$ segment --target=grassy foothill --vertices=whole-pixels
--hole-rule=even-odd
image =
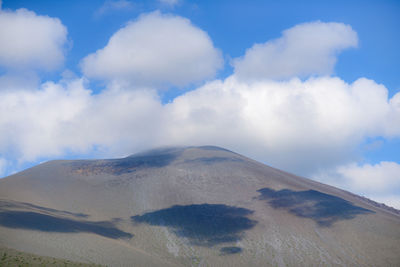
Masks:
[[[66,266],[70,267],[75,266],[80,266],[84,267],[89,266],[101,266],[99,265],[91,264],[75,262],[65,259],[60,259],[51,257],[41,256],[33,254],[27,253],[12,249],[3,247],[0,247],[0,266],[3,267],[11,266],[16,267],[16,266],[21,267],[30,266]]]

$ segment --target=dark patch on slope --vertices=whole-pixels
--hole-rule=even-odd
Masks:
[[[187,160],[185,160],[184,163],[191,164],[197,164],[197,163],[209,165],[217,163],[228,162],[243,162],[243,159],[224,157],[202,157],[200,158],[193,159]]]
[[[174,155],[176,156],[181,154],[187,147],[164,147],[162,148],[157,148],[149,150],[142,152],[137,153],[129,156],[126,158],[132,158],[145,156],[149,156],[168,155]]]
[[[203,246],[211,246],[222,243],[234,242],[242,238],[244,231],[251,229],[256,225],[256,221],[247,218],[253,211],[243,208],[219,204],[197,204],[193,205],[188,205],[184,206],[176,205],[169,208],[130,217],[133,223],[145,223],[151,225],[170,227],[177,236],[188,238],[192,244]]]
[[[121,238],[130,238],[134,235],[122,231],[115,227],[114,221],[102,221],[96,222],[72,219],[58,216],[31,211],[11,210],[7,210],[12,207],[3,207],[0,211],[0,225],[8,228],[33,230],[47,232],[72,233],[83,232],[92,233],[114,239]],[[60,213],[58,210],[54,213]]]
[[[146,168],[159,168],[164,167],[168,165],[177,158],[182,151],[177,149],[165,149],[161,150],[157,150],[151,151],[144,153],[136,154],[125,158],[119,159],[114,159],[94,161],[84,161],[74,162],[73,165],[74,170],[79,173],[88,175],[93,174],[106,173],[110,174],[117,175],[134,172],[139,169]]]
[[[202,146],[196,147],[203,150],[218,151],[223,151],[236,154],[236,153],[233,152],[227,149],[215,146],[207,145],[209,146]]]
[[[225,255],[236,254],[242,252],[242,248],[233,246],[229,246],[231,247],[224,247],[220,249],[221,255]]]
[[[287,189],[276,191],[269,188],[263,188],[257,191],[262,195],[257,198],[263,200],[268,200],[268,202],[274,209],[285,209],[296,216],[313,219],[320,226],[328,227],[338,220],[347,220],[355,218],[357,215],[362,214],[374,213],[373,211],[360,207],[354,205],[350,202],[338,197],[313,190],[301,191],[294,191]]]
[[[74,216],[75,217],[85,218],[89,217],[89,215],[81,213],[75,213],[67,211],[62,210],[58,210],[50,208],[40,206],[29,203],[24,202],[20,202],[8,200],[0,200],[0,210],[7,209],[30,209],[37,210],[43,212],[54,213],[60,215]]]

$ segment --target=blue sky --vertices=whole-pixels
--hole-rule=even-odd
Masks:
[[[184,0],[144,1],[76,1],[34,1],[4,0],[0,13],[0,99],[0,176],[6,176],[49,159],[73,158],[120,157],[156,146],[213,144],[226,147],[273,166],[349,190],[395,207],[400,208],[400,68],[400,16],[400,3],[396,1],[191,1]]]

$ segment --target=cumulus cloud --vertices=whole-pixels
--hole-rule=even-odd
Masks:
[[[233,64],[235,73],[240,79],[248,80],[271,79],[285,79],[296,76],[302,77],[310,75],[324,75],[331,74],[336,61],[337,54],[344,49],[357,46],[358,38],[356,32],[348,25],[341,23],[325,23],[317,21],[309,23],[300,24],[282,32],[282,37],[260,44],[256,44],[247,50],[244,56],[233,60]]]
[[[69,151],[80,153],[88,152],[94,146],[110,155],[117,151],[120,155],[134,149],[143,148],[142,144],[148,145],[157,139],[155,127],[161,127],[162,113],[158,109],[161,105],[156,94],[148,90],[122,91],[116,88],[108,90],[98,95],[93,95],[91,91],[85,88],[83,79],[77,79],[58,83],[49,82],[42,84],[40,90],[24,90],[4,91],[0,93],[0,150],[3,157],[7,156],[15,158],[21,162],[32,161],[42,157],[57,156]]]
[[[17,88],[20,90],[29,90],[33,88],[35,88],[40,85],[40,80],[39,76],[33,71],[29,70],[27,71],[9,71],[6,73],[0,76],[0,90],[4,91],[9,90],[14,90]]]
[[[316,170],[335,166],[353,159],[356,150],[366,137],[383,136],[388,132],[400,134],[400,130],[387,119],[400,117],[400,110],[392,106],[399,94],[388,100],[387,88],[363,77],[350,85],[338,78],[322,77],[302,81],[296,78],[286,82],[268,81],[256,83],[243,83],[232,76],[223,81],[216,80],[176,98],[173,102],[163,105],[154,90],[125,90],[115,86],[95,95],[86,88],[82,79],[57,83],[49,82],[42,85],[39,91],[5,91],[0,94],[0,150],[6,155],[13,153],[23,161],[32,160],[45,156],[63,155],[67,150],[82,153],[89,152],[95,147],[109,156],[123,156],[145,148],[161,145],[180,145],[213,144],[223,146],[283,169],[306,175]]]
[[[0,66],[12,69],[24,69],[28,68],[48,70],[52,70],[60,66],[64,60],[64,50],[67,37],[67,29],[59,19],[46,16],[37,15],[33,12],[25,9],[19,9],[15,11],[0,10]]]
[[[326,168],[352,159],[358,146],[366,137],[383,135],[388,131],[396,132],[400,136],[400,129],[391,123],[389,117],[400,117],[400,109],[393,109],[393,100],[388,100],[387,91],[385,87],[365,78],[360,79],[351,84],[346,83],[338,78],[323,77],[310,79],[303,82],[296,78],[286,82],[268,81],[253,83],[240,82],[233,76],[223,81],[216,81],[177,98],[167,106],[174,121],[173,126],[175,141],[184,140],[188,143],[209,143],[216,142],[278,167],[302,174],[308,174],[320,168]]]
[[[365,164],[361,165],[354,163],[337,167],[332,171],[321,173],[315,176],[318,179],[340,187],[356,193],[364,195],[378,201],[385,203],[394,207],[400,209],[400,197],[398,193],[400,189],[400,163],[384,161],[376,164]]]
[[[94,53],[89,55],[81,62],[82,70],[86,76],[114,82],[151,86],[166,86],[171,85],[180,86],[212,77],[222,65],[222,59],[220,53],[214,46],[207,33],[191,24],[189,20],[178,16],[164,15],[159,12],[154,12],[149,14],[142,15],[135,21],[130,22],[112,36],[106,46]]]
[[[390,100],[390,107],[391,109],[387,119],[386,122],[385,128],[386,132],[385,132],[387,136],[392,137],[399,137],[400,133],[400,93],[396,93]]]
[[[389,189],[396,187],[400,189],[400,164],[393,162],[384,162],[386,161],[373,165],[367,164],[359,166],[354,164],[352,165],[339,167],[337,171],[338,173],[347,178],[347,181],[351,187],[356,189],[359,191],[361,190],[371,192],[381,191]]]
[[[386,193],[388,192],[384,192],[379,195],[372,195],[370,198],[379,203],[383,203],[389,206],[397,209],[400,210],[400,198],[397,191],[391,194]],[[361,194],[362,194],[362,192],[358,193]]]
[[[4,158],[0,158],[0,177],[3,176],[4,172],[5,173],[7,162]],[[1,6],[1,0],[0,2],[0,8]]]
[[[292,76],[331,73],[338,51],[357,44],[357,36],[349,26],[343,24],[317,22],[299,25],[284,32],[282,38],[252,47],[243,57],[234,61],[235,73],[224,80],[212,80],[198,88],[177,97],[171,102],[163,105],[155,88],[172,85],[179,86],[212,77],[223,62],[220,53],[213,45],[208,35],[183,18],[155,12],[143,15],[114,34],[105,47],[83,59],[81,65],[85,76],[108,81],[107,88],[94,94],[85,79],[67,75],[59,82],[46,82],[35,88],[35,76],[22,82],[11,75],[0,77],[0,85],[10,90],[0,90],[0,159],[24,162],[64,155],[68,153],[89,154],[99,157],[120,157],[148,148],[164,145],[197,145],[212,144],[228,148],[279,168],[307,176],[321,170],[315,178],[325,181],[335,178],[338,186],[360,193],[371,192],[366,196],[397,206],[400,202],[392,188],[400,189],[395,173],[399,173],[399,164],[386,162],[375,165],[346,165],[356,159],[359,146],[367,137],[400,137],[400,92],[389,98],[387,88],[363,77],[350,84],[337,77],[316,76],[303,80]]]
[[[75,117],[81,111],[84,104],[87,100],[88,94],[85,90],[79,90],[72,88],[69,90],[63,90],[60,86],[50,82],[42,85],[40,90],[24,90],[6,91],[1,93],[0,122],[2,133],[0,136],[0,150],[5,154],[16,152],[20,160],[33,160],[42,155],[46,155],[54,153],[60,150],[63,140],[57,138],[56,134],[61,130],[61,126],[67,121]]]

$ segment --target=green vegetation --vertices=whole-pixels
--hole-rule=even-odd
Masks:
[[[60,259],[49,257],[41,256],[28,253],[22,252],[16,250],[3,247],[0,247],[0,267],[13,266],[23,267],[32,266],[69,266],[67,267],[79,266],[83,267],[90,266],[94,267],[95,266],[99,266],[101,265],[90,264],[75,262],[68,260],[64,259]]]

